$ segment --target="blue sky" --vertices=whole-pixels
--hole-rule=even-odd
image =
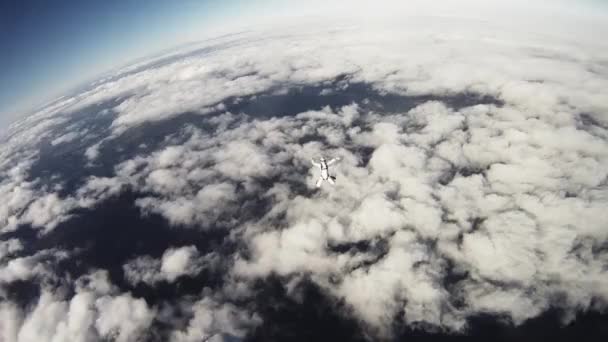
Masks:
[[[160,49],[183,43],[188,32],[224,18],[234,17],[245,8],[244,1],[210,1],[118,0],[9,0],[0,2],[0,119],[15,118],[43,102],[64,94],[68,89],[109,69]]]

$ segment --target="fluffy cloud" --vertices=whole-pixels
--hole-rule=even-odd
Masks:
[[[132,341],[145,333],[155,315],[149,308],[144,299],[136,299],[127,294],[115,297],[102,297],[98,299],[95,304],[100,313],[95,323],[95,327],[101,336],[108,337],[120,342]]]
[[[2,261],[5,257],[9,256],[14,253],[23,249],[23,245],[21,244],[20,240],[16,239],[11,239],[4,241],[0,241],[0,261]]]
[[[205,298],[195,303],[190,310],[192,316],[186,328],[182,330],[174,331],[171,337],[171,341],[179,342],[212,341],[238,340],[243,337],[251,328],[260,323],[260,319],[255,315],[241,310],[229,303],[221,304],[209,298]]]
[[[218,261],[217,256],[213,253],[201,257],[195,246],[186,246],[186,247],[167,249],[160,260],[145,256],[136,258],[123,266],[126,279],[135,286],[138,282],[143,282],[152,285],[157,282],[162,281],[173,282],[178,278],[182,276],[195,276],[204,268],[213,268]]]
[[[58,277],[53,273],[53,265],[59,261],[68,257],[70,254],[64,251],[51,249],[52,250],[43,250],[30,256],[16,257],[0,264],[0,296],[4,293],[1,285],[17,281],[26,280],[37,277],[39,282],[44,283],[54,280]],[[18,251],[23,248],[20,244],[13,242],[16,240],[8,240],[7,245],[9,254]]]
[[[106,272],[97,272],[79,279],[75,295],[67,300],[60,295],[61,291],[55,291],[49,287],[43,290],[35,306],[28,312],[21,312],[20,309],[9,303],[4,303],[0,310],[3,317],[2,330],[4,341],[88,341],[102,339],[111,339],[117,341],[131,341],[143,338],[155,315],[154,309],[149,307],[143,299],[134,298],[129,294],[115,294],[116,290],[108,282]]]

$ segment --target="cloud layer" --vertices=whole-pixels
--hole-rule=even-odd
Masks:
[[[374,339],[392,336],[396,321],[412,327],[456,333],[466,332],[470,317],[482,314],[500,315],[516,326],[551,309],[562,309],[564,321],[573,320],[580,311],[604,311],[608,300],[607,254],[608,160],[608,75],[605,55],[594,46],[573,46],[549,36],[511,33],[465,24],[446,34],[453,21],[433,18],[422,31],[418,23],[370,29],[344,28],[324,31],[324,38],[292,28],[273,36],[250,33],[170,62],[117,76],[70,98],[63,99],[11,128],[0,150],[0,234],[0,330],[5,341],[154,340],[194,341],[245,338],[266,322],[260,313],[259,284],[277,276],[290,299],[301,300],[300,284],[312,284]],[[109,201],[126,198],[137,211],[116,221],[155,219],[168,228],[169,247],[138,254],[148,237],[139,235],[140,244],[105,270],[95,258],[71,263],[96,246],[96,241],[61,241],[88,227],[72,227],[75,219],[89,215]],[[343,158],[333,169],[338,184],[315,190],[314,183],[318,175],[308,160],[323,155]],[[22,300],[11,284],[32,280],[38,292]],[[110,259],[114,248],[129,249],[114,240],[102,249]],[[183,239],[192,231],[204,242]]]

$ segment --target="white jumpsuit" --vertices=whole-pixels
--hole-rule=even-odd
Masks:
[[[315,166],[320,168],[321,172],[321,174],[319,178],[316,183],[316,187],[320,187],[323,182],[323,181],[327,181],[334,186],[335,182],[335,177],[329,175],[328,166],[334,163],[338,160],[338,158],[334,158],[327,162],[324,158],[321,158],[320,162],[318,163],[311,159],[312,164]]]

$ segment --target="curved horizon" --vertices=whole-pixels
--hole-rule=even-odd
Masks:
[[[550,11],[551,16],[576,22],[586,21],[580,25],[562,25],[563,31],[586,29],[591,40],[600,39],[606,30],[600,24],[607,14],[605,2],[591,0],[575,3],[564,1],[540,2],[533,5],[502,1],[478,2],[474,0],[426,3],[417,1],[399,2],[390,1],[376,2],[361,0],[348,2],[342,1],[311,3],[304,4],[299,1],[280,1],[268,0],[252,3],[240,0],[221,1],[183,1],[176,3],[159,0],[147,1],[144,6],[137,1],[84,2],[69,0],[51,2],[35,1],[3,5],[0,12],[5,17],[0,35],[0,44],[8,53],[0,56],[0,73],[4,76],[0,87],[0,123],[2,127],[53,100],[68,94],[69,90],[119,67],[166,49],[213,36],[213,32],[230,32],[246,26],[253,27],[278,25],[300,21],[307,17],[328,19],[354,18],[363,25],[377,17],[406,15],[459,16],[501,22],[505,10],[512,11],[509,20],[503,20],[502,24],[517,27],[511,18],[531,23],[542,17],[543,11]],[[596,17],[595,21],[589,23],[589,17]]]

